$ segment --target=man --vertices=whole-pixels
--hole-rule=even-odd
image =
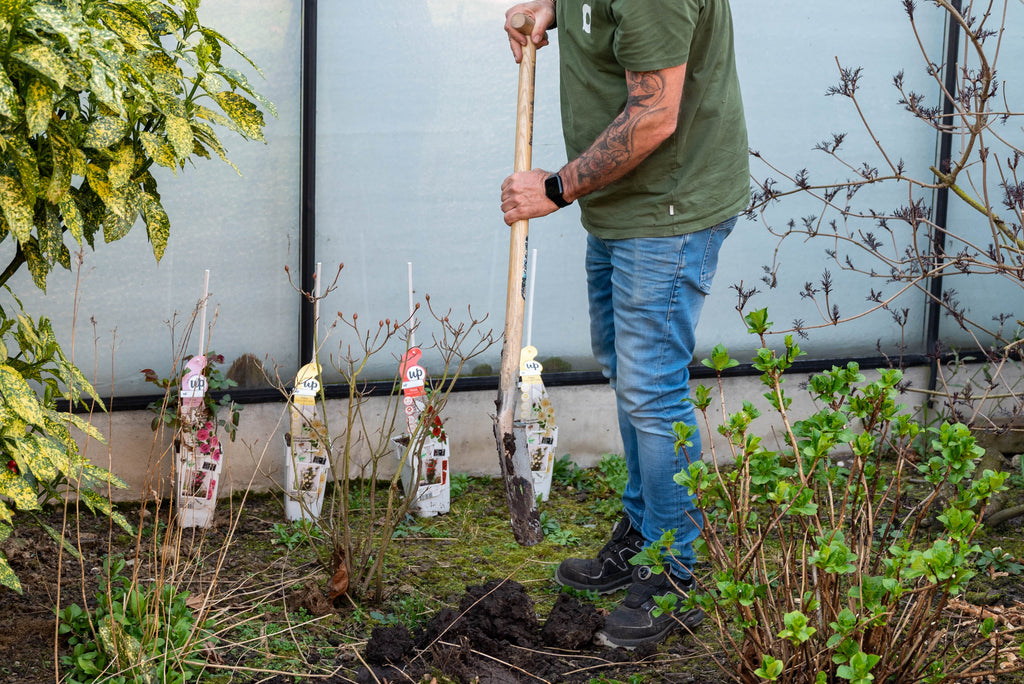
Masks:
[[[694,540],[699,536],[703,519],[686,490],[673,482],[673,476],[701,456],[700,433],[693,434],[691,447],[676,451],[673,423],[696,424],[693,406],[686,401],[696,325],[716,268],[719,248],[750,199],[746,130],[735,60],[729,0],[536,0],[515,5],[507,12],[505,28],[517,63],[528,39],[540,48],[548,44],[546,31],[557,27],[559,35],[562,123],[569,162],[556,173],[539,169],[513,174],[502,183],[501,206],[506,223],[543,216],[578,200],[588,237],[586,261],[593,352],[615,390],[628,477],[623,499],[625,513],[596,559],[568,559],[559,566],[555,579],[562,585],[604,593],[630,586],[622,604],[608,616],[598,641],[625,649],[662,640],[679,621],[692,628],[704,618],[699,609],[655,616],[654,596],[675,593],[682,596],[693,586]],[[629,564],[630,558],[671,529],[675,536],[664,574]],[[518,12],[533,16],[535,23],[531,37],[512,29],[509,19]]]

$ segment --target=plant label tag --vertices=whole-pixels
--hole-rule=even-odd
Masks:
[[[320,388],[320,384],[317,378],[307,378],[295,386],[294,391],[294,396],[315,397],[319,392]]]
[[[191,399],[204,397],[208,388],[208,383],[206,378],[203,374],[195,375],[189,374],[183,380],[180,393],[182,398],[186,398]]]

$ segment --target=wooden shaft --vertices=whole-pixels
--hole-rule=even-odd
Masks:
[[[529,220],[515,221],[511,228],[504,335],[495,423],[495,434],[514,536],[519,544],[530,547],[544,539],[534,497],[529,451],[525,438],[525,428],[514,429],[514,420],[519,394],[517,384],[521,350],[525,301],[527,241]],[[536,46],[528,39],[520,64],[517,109],[514,169],[517,173],[532,169],[532,147]],[[528,37],[533,27],[533,17],[518,13],[510,19],[510,25]]]

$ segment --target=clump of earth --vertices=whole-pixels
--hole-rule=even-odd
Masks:
[[[595,634],[604,624],[604,616],[598,609],[565,593],[561,594],[542,625],[536,613],[533,600],[520,583],[510,580],[497,580],[468,588],[457,608],[444,608],[416,633],[403,626],[379,627],[374,629],[365,650],[367,666],[359,675],[359,682],[418,680],[425,673],[439,671],[458,681],[509,682],[543,679],[565,682],[590,681],[594,676],[587,666],[593,664],[593,656],[584,657],[579,651],[590,646]],[[612,651],[601,654],[602,658],[625,662],[643,655]],[[583,669],[576,679],[571,673]]]

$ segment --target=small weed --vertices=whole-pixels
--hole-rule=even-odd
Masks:
[[[393,603],[391,612],[385,613],[381,611],[371,611],[368,616],[373,620],[385,626],[403,625],[413,630],[423,625],[432,612],[425,597],[421,594],[411,594],[403,596]]]
[[[450,483],[450,496],[454,499],[459,497],[465,493],[469,485],[469,476],[464,473],[456,473],[451,476]]]
[[[183,684],[200,675],[191,663],[195,661],[209,635],[203,624],[198,624],[192,609],[187,604],[188,594],[170,584],[141,586],[122,575],[126,564],[121,559],[106,563],[105,569],[110,581],[110,592],[97,594],[95,607],[89,611],[73,604],[59,612],[59,632],[67,637],[70,653],[60,658],[67,671],[67,683],[78,684],[101,681],[123,684],[139,681],[157,681]]]
[[[417,538],[443,536],[443,533],[424,525],[416,518],[408,514],[402,521],[398,523],[395,529],[393,537],[397,539],[419,537]]]
[[[977,566],[984,570],[988,570],[992,572],[1004,572],[1015,576],[1024,573],[1024,564],[1018,562],[1016,558],[999,547],[994,547],[991,549],[983,549],[976,561]]]
[[[597,479],[608,491],[608,495],[599,497],[595,505],[598,512],[608,518],[616,518],[622,511],[621,498],[625,488],[628,477],[625,461],[622,456],[613,454],[605,454],[602,458],[597,467],[598,472]]]
[[[288,523],[275,523],[272,528],[275,535],[274,544],[280,544],[285,546],[289,552],[293,551],[296,547],[308,540],[315,539],[323,539],[323,532],[317,527],[309,522],[304,520],[299,520]]]
[[[546,512],[540,512],[540,519],[541,526],[544,533],[545,539],[558,546],[573,546],[579,544],[579,537],[571,531],[563,529],[558,521],[552,517]]]
[[[581,468],[571,460],[569,455],[565,454],[553,463],[552,478],[553,482],[562,486],[584,491],[589,490],[589,477],[585,470]]]

